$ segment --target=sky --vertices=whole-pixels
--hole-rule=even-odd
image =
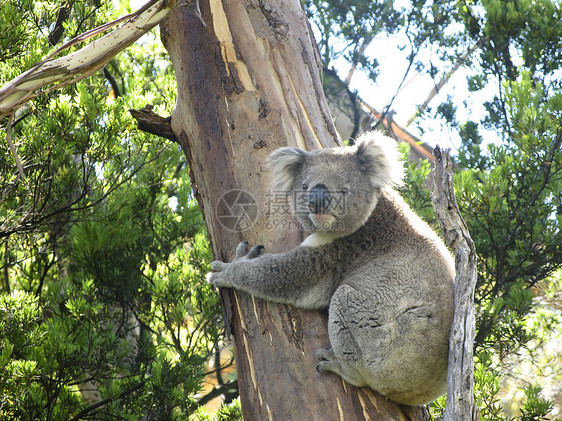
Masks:
[[[397,46],[406,44],[400,35],[374,40],[365,52],[367,56],[376,57],[379,63],[380,72],[375,84],[369,80],[367,76],[359,72],[355,73],[351,81],[350,88],[357,91],[360,97],[375,109],[382,112],[395,95],[391,108],[395,113],[393,117],[395,122],[430,145],[451,148],[454,155],[460,145],[460,138],[456,129],[447,126],[442,119],[426,119],[420,123],[423,129],[423,133],[418,129],[417,120],[406,128],[405,125],[414,114],[418,106],[424,102],[438,80],[434,81],[427,73],[419,73],[414,70],[410,72],[398,94],[396,92],[403,78],[408,65],[407,54],[410,52],[406,49],[402,51]],[[467,76],[475,74],[475,70],[460,67],[432,100],[429,106],[434,108],[449,97],[457,107],[457,116],[462,123],[470,119],[478,121],[485,113],[484,102],[493,97],[492,87],[483,92],[474,93],[468,91]],[[345,78],[350,66],[342,61],[333,63],[341,78]],[[432,59],[431,50],[419,53],[425,64],[429,66]]]
[[[376,57],[379,63],[380,73],[375,84],[367,76],[358,71],[354,75],[349,88],[357,91],[360,97],[370,105],[379,111],[383,111],[395,95],[392,106],[394,121],[403,127],[414,113],[419,105],[423,103],[434,86],[435,81],[425,73],[410,72],[400,92],[396,96],[396,91],[408,66],[407,56],[408,48],[400,52],[399,45],[407,45],[405,37],[401,33],[374,40],[366,50],[366,55]],[[433,99],[429,107],[435,107],[450,97],[457,108],[457,116],[461,122],[471,119],[478,121],[484,114],[484,102],[493,97],[492,86],[485,92],[472,93],[468,91],[466,76],[474,73],[474,70],[461,67]],[[460,145],[460,138],[456,130],[447,126],[442,119],[426,119],[420,123],[423,133],[417,127],[418,120],[406,128],[411,133],[430,145],[451,148],[454,156]],[[333,63],[341,78],[345,79],[349,70],[349,64],[342,59]],[[131,11],[139,9],[148,0],[130,0]],[[428,50],[419,53],[428,66],[431,62],[433,53]],[[394,0],[395,9],[409,4],[409,0]],[[120,0],[115,0],[117,5]]]

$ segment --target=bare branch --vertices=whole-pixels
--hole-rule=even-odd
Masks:
[[[137,120],[139,130],[166,138],[174,142],[178,143],[177,139],[171,127],[171,117],[163,117],[152,111],[152,106],[148,105],[139,110],[131,109],[129,111],[133,117]]]
[[[0,118],[9,114],[33,98],[37,96],[76,82],[92,74],[101,68],[118,53],[127,47],[160,22],[179,4],[182,0],[152,0],[138,11],[92,30],[85,33],[68,42],[45,60],[38,63],[0,88]],[[53,58],[58,53],[69,48],[75,44],[105,31],[121,22],[126,22],[109,33],[78,50],[63,57]],[[55,85],[42,90],[46,85]]]
[[[13,113],[11,113],[8,122],[6,129],[6,139],[9,146],[13,155],[15,162],[21,178],[23,181],[24,177],[24,171],[15,146],[12,141],[11,136],[12,129]]]
[[[442,150],[437,146],[434,150],[435,163],[432,200],[437,219],[443,231],[446,244],[454,251],[456,264],[456,274],[454,294],[454,317],[449,340],[449,365],[447,383],[447,404],[444,416],[444,421],[470,421],[478,419],[478,413],[474,406],[473,389],[473,375],[474,369],[473,354],[475,327],[474,292],[476,281],[476,255],[475,248],[467,227],[459,212],[454,192],[453,181],[452,163],[450,157],[450,149]]]
[[[375,109],[362,99],[359,96],[359,100],[362,104],[378,122],[380,122],[384,128],[389,134],[392,137],[407,143],[419,154],[432,162],[434,158],[432,154],[422,146],[421,141],[402,128],[387,114],[386,116]]]
[[[354,59],[351,66],[347,76],[345,80],[345,84],[349,87],[351,82],[351,80],[357,68],[357,61],[354,57]],[[365,39],[364,39],[359,48],[357,51],[358,56],[360,56],[364,55],[365,51],[369,45],[370,45],[374,38],[370,37]]]
[[[473,54],[476,49],[480,47],[480,42],[478,42],[473,45],[458,59],[454,65],[440,80],[432,89],[428,95],[425,101],[419,106],[415,112],[410,118],[404,126],[407,127],[419,116],[425,112],[433,98],[435,97],[460,67],[465,64],[469,57]]]
[[[201,397],[197,403],[200,407],[201,406],[205,405],[213,399],[222,395],[225,395],[226,398],[230,396],[230,400],[238,395],[238,380],[231,380],[222,385],[217,385],[209,392],[205,395]]]
[[[49,44],[53,46],[57,44],[63,35],[64,31],[63,23],[67,20],[70,14],[71,8],[69,4],[65,2],[60,7],[58,12],[56,21],[55,25],[53,29],[48,36],[48,40]]]
[[[114,401],[119,400],[126,396],[131,394],[144,387],[145,383],[146,382],[142,381],[141,382],[125,390],[118,395],[114,398],[108,398],[95,403],[79,412],[78,414],[71,419],[71,421],[82,419],[84,417],[89,413],[110,403]]]

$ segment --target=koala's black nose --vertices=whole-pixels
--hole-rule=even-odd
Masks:
[[[328,190],[325,185],[319,184],[314,187],[310,190],[309,195],[308,206],[310,211],[315,214],[322,214],[326,213],[329,205],[330,199],[330,194]]]

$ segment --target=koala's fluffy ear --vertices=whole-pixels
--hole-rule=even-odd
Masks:
[[[271,186],[274,191],[287,193],[291,190],[295,177],[301,172],[308,153],[300,149],[291,147],[284,147],[274,151],[268,158],[267,163],[268,167],[272,169],[271,180]]]
[[[356,154],[361,169],[371,180],[373,186],[380,187],[388,187],[401,186],[403,183],[404,169],[403,164],[399,157],[396,143],[393,139],[376,132],[370,132],[364,134],[357,139],[356,145],[357,149]]]

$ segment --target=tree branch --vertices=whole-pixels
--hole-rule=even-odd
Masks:
[[[212,390],[205,395],[201,397],[197,403],[199,406],[203,406],[215,398],[224,395],[225,397],[225,401],[230,400],[237,396],[239,392],[237,380],[232,380],[220,385],[215,386]]]
[[[52,46],[56,45],[62,37],[64,32],[64,28],[63,24],[68,18],[70,14],[71,10],[71,6],[65,2],[59,8],[55,25],[53,29],[49,34],[48,39],[49,44]]]
[[[38,63],[0,88],[0,118],[9,114],[33,98],[41,94],[75,83],[81,79],[90,75],[101,68],[118,53],[130,45],[164,19],[182,0],[152,0],[136,12],[94,29],[83,34],[70,41],[57,50],[45,60]],[[63,57],[53,58],[58,53],[76,44],[101,33],[122,22],[126,23],[86,46]],[[56,84],[44,90],[40,89],[53,84]]]
[[[465,65],[470,56],[480,47],[481,41],[479,41],[474,44],[457,60],[453,66],[440,80],[431,90],[426,99],[417,109],[414,113],[409,119],[405,125],[405,127],[409,127],[413,122],[418,117],[424,113],[432,100],[441,90],[448,82],[454,74],[460,67]]]
[[[71,419],[70,421],[76,421],[84,417],[86,414],[112,402],[116,400],[122,399],[124,397],[144,387],[145,383],[146,382],[142,381],[141,382],[131,387],[120,393],[117,397],[113,398],[108,398],[98,402],[84,409]]]
[[[478,419],[478,412],[474,405],[473,390],[473,376],[474,368],[473,353],[475,326],[474,293],[476,282],[476,255],[475,248],[467,227],[460,214],[454,192],[453,181],[452,162],[450,158],[450,149],[442,150],[437,146],[434,150],[435,163],[432,200],[437,219],[443,231],[446,244],[454,251],[456,264],[456,275],[454,293],[454,317],[449,340],[449,365],[447,383],[447,404],[444,416],[444,421],[470,421]]]
[[[104,66],[102,70],[105,78],[107,79],[110,84],[111,88],[113,91],[113,93],[116,98],[122,95],[117,84],[114,77],[113,76],[106,66]]]
[[[137,120],[138,129],[148,133],[157,135],[168,139],[174,142],[179,143],[171,127],[171,117],[163,117],[153,112],[151,105],[148,105],[139,110],[131,109],[129,111],[133,117]]]
[[[8,123],[6,129],[6,139],[9,146],[13,155],[16,166],[19,172],[20,176],[22,180],[25,178],[24,171],[16,148],[11,139],[12,126],[13,116],[13,112],[9,117]]]

